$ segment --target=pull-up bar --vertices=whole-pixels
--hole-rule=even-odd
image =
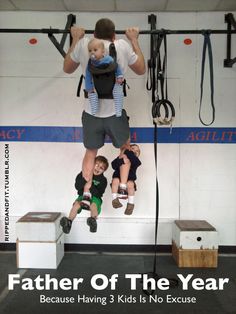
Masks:
[[[210,34],[227,34],[227,57],[224,61],[224,67],[231,67],[236,62],[236,58],[232,59],[231,56],[231,38],[232,34],[236,34],[236,22],[232,13],[225,14],[225,21],[228,26],[226,30],[215,29],[187,30],[177,30],[159,29],[153,28],[150,30],[140,30],[139,33],[141,35],[173,35],[177,34],[181,35],[188,34],[201,34],[203,35],[207,33]],[[76,16],[70,13],[67,17],[67,21],[66,25],[64,29],[47,28],[37,29],[29,29],[1,28],[0,33],[24,33],[47,34],[49,38],[54,45],[63,57],[65,57],[66,53],[64,50],[64,46],[66,39],[67,35],[70,35],[70,44],[72,40],[70,32],[70,27],[76,23]],[[63,34],[60,42],[57,39],[53,34]],[[125,30],[116,30],[115,33],[118,34],[125,34]],[[85,34],[94,34],[94,30],[85,30]],[[151,19],[152,15],[148,18]]]
[[[140,29],[139,34],[143,35],[168,34],[166,35],[177,34],[203,34],[207,32],[211,34],[236,34],[236,30],[213,30],[209,29],[195,30],[175,30],[161,29],[159,30],[141,30]],[[2,28],[1,30],[0,28],[0,33],[32,33],[53,34],[69,34],[71,30],[67,29],[56,29],[52,28],[32,29],[14,29]],[[115,33],[118,34],[125,34],[125,30],[116,30]],[[93,34],[95,30],[85,30],[86,35],[87,34]]]

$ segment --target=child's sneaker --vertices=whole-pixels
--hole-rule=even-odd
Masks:
[[[72,221],[66,217],[62,217],[60,221],[60,224],[62,227],[63,232],[67,234],[70,232],[72,224]]]
[[[97,222],[95,218],[91,217],[90,216],[87,220],[87,223],[90,228],[90,232],[94,232],[93,233],[97,232]]]
[[[128,203],[127,202],[127,206],[126,209],[124,213],[126,215],[132,215],[134,207],[134,204]]]
[[[89,196],[85,195],[81,201],[80,206],[81,210],[90,210],[91,198]]]
[[[123,199],[127,199],[128,197],[128,193],[126,188],[123,188],[119,186],[118,189],[118,198]]]
[[[117,208],[122,207],[122,205],[118,198],[118,197],[112,200],[112,204],[113,208]]]

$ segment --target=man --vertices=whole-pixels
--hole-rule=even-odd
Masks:
[[[92,178],[95,158],[97,154],[98,149],[104,145],[105,135],[109,135],[115,148],[120,148],[129,143],[129,129],[128,118],[124,109],[121,117],[116,117],[115,112],[114,99],[99,99],[99,110],[95,116],[91,114],[91,110],[89,100],[85,98],[84,109],[82,116],[82,121],[84,138],[83,140],[86,151],[83,161],[82,168],[83,177],[88,183],[92,183]],[[137,27],[128,28],[125,33],[131,45],[131,47],[124,39],[115,40],[115,25],[111,20],[104,18],[97,21],[95,28],[94,37],[104,40],[106,52],[108,52],[111,41],[115,44],[117,55],[117,61],[124,74],[129,66],[136,74],[141,75],[145,73],[145,63],[143,55],[138,42],[139,31]],[[85,31],[83,28],[73,27],[71,29],[72,43],[64,60],[64,72],[71,74],[81,65],[83,73],[85,73],[89,58],[88,45],[90,38],[84,37]]]

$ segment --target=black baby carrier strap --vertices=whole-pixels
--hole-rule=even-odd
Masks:
[[[153,122],[163,125],[171,125],[175,117],[175,109],[173,105],[168,98],[167,79],[167,41],[166,34],[163,29],[163,32],[156,35],[152,35],[151,40],[151,55],[148,61],[148,77],[146,85],[147,89],[152,91],[152,104],[153,102],[152,110]],[[160,50],[162,43],[164,41],[164,54],[163,61],[162,63]],[[161,97],[159,94],[159,89],[160,87]]]

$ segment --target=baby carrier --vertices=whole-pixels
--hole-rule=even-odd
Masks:
[[[114,62],[112,62],[109,64],[105,64],[98,66],[100,67],[95,67],[92,63],[90,59],[88,63],[89,71],[91,72],[93,79],[94,85],[98,95],[98,98],[105,99],[112,99],[113,97],[112,91],[116,80],[116,76],[115,75],[118,64],[117,63],[117,56],[116,49],[114,43],[109,44],[109,55],[113,58]],[[81,75],[77,91],[77,95],[79,98],[82,84],[84,76],[82,75]],[[126,82],[124,79],[123,88],[124,96],[126,96]],[[88,96],[86,91],[84,90],[85,97],[87,98]]]
[[[98,95],[98,98],[109,99],[113,99],[112,92],[115,82],[115,73],[117,68],[116,55],[116,51],[115,46],[112,42],[109,47],[109,54],[113,59],[115,61],[108,64],[103,64],[98,67],[96,67],[92,64],[91,59],[89,60],[88,67],[90,72],[91,72],[93,79],[94,85]]]

